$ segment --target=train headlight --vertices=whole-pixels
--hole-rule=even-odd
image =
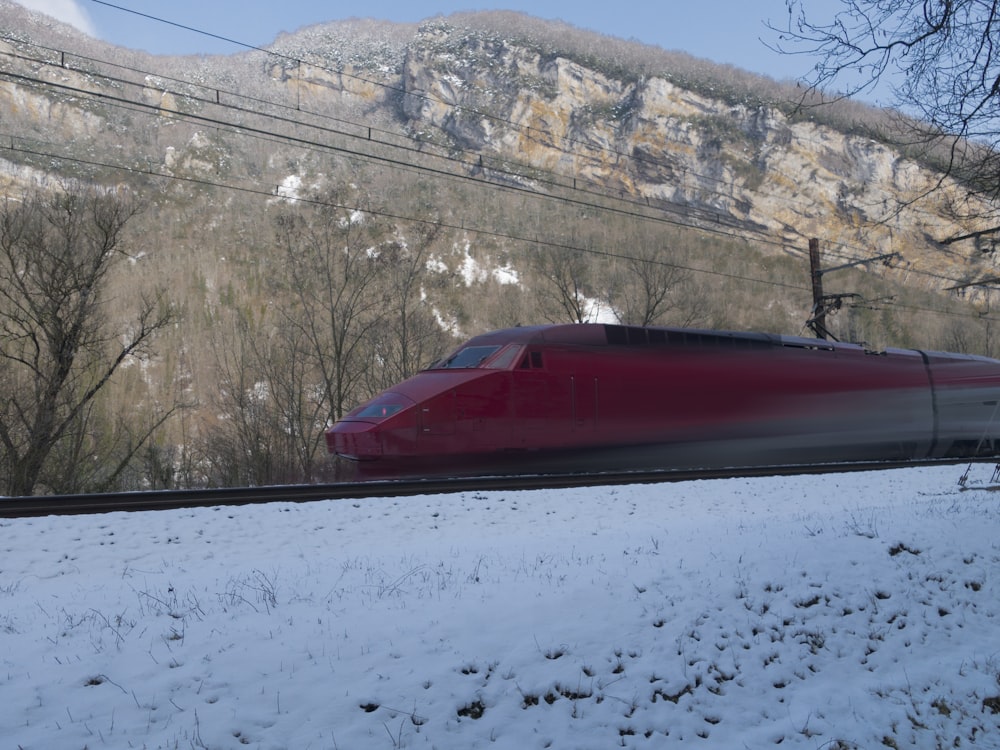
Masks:
[[[407,405],[400,403],[372,403],[351,414],[352,418],[363,419],[376,419],[385,418],[393,415],[403,409]]]
[[[382,453],[382,445],[380,436],[371,423],[359,421],[355,422],[337,422],[326,434],[329,452],[354,460],[368,460],[380,457]]]

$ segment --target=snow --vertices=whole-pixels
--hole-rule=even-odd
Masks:
[[[583,303],[584,315],[586,322],[595,323],[619,324],[621,322],[613,310],[600,300],[587,297],[582,298]]]
[[[501,266],[490,268],[483,265],[472,256],[470,243],[466,242],[462,250],[462,261],[458,269],[458,273],[461,277],[466,287],[484,283],[491,278],[501,285],[518,284],[520,279],[515,269],[509,264]],[[430,272],[443,273],[448,271],[448,266],[439,258],[431,257],[425,265]]]
[[[518,748],[915,748],[1000,746],[999,495],[987,489],[992,466],[975,465],[965,491],[957,485],[963,466],[782,478],[758,478],[523,492],[497,492],[64,517],[0,520],[0,734],[9,748]]]
[[[430,272],[440,274],[448,273],[449,269],[442,259],[432,255],[425,264],[425,268]]]
[[[289,202],[296,202],[301,199],[302,191],[302,177],[298,175],[292,175],[285,177],[276,189],[276,194],[278,198]]]
[[[509,264],[492,269],[492,276],[496,282],[502,285],[515,285],[520,283],[520,277],[517,271]]]
[[[463,280],[466,287],[485,282],[489,277],[489,271],[483,268],[471,254],[470,246],[467,242],[464,251],[463,260],[459,269],[459,273]]]

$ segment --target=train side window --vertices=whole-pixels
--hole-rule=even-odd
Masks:
[[[648,342],[647,333],[645,329],[640,327],[626,327],[628,345],[646,345]]]
[[[520,346],[512,345],[504,349],[484,366],[489,369],[507,369],[515,362],[522,349]]]
[[[523,359],[520,365],[520,369],[541,369],[543,366],[542,352],[538,351],[530,351]]]
[[[606,335],[608,344],[613,345],[625,345],[628,341],[628,335],[624,326],[607,324],[605,326]]]

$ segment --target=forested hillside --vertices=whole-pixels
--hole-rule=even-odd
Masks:
[[[935,155],[893,145],[894,115],[849,101],[819,107],[795,86],[693,58],[511,13],[464,14],[408,26],[355,20],[326,24],[279,37],[271,47],[226,57],[162,58],[102,44],[6,0],[0,0],[0,226],[3,377],[9,396],[0,417],[1,491],[20,493],[313,481],[336,474],[322,441],[323,428],[357,402],[414,372],[465,337],[484,330],[529,323],[590,320],[803,333],[812,308],[808,243],[817,237],[821,248],[826,291],[843,295],[843,306],[827,320],[835,336],[874,347],[911,346],[996,354],[988,292],[966,283],[996,273],[993,247],[953,239],[977,230],[974,200],[935,170]]]

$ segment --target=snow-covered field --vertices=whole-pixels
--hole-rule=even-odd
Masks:
[[[929,748],[1000,747],[1000,494],[985,489],[994,467],[980,464],[963,492],[956,483],[965,467],[531,492],[502,492],[0,521],[0,748],[264,748],[315,749],[472,748]]]

